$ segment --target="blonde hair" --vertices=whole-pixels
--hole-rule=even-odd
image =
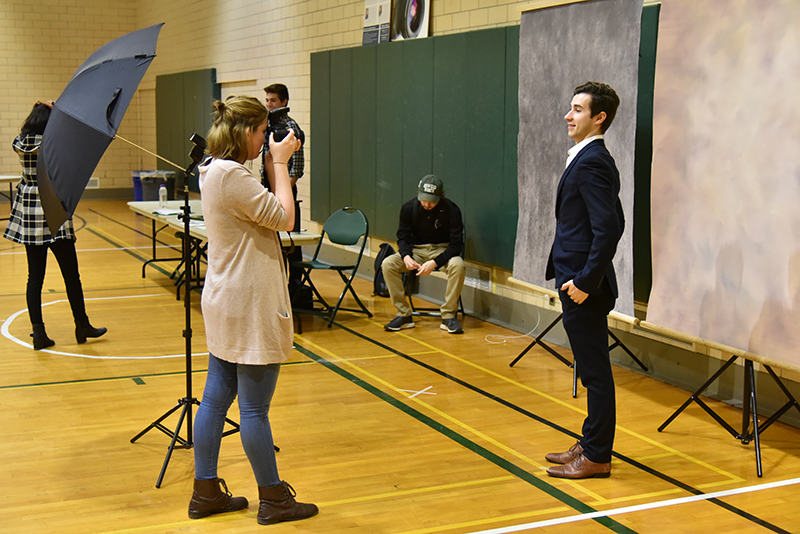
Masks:
[[[267,120],[268,112],[264,104],[256,98],[248,96],[230,96],[225,102],[217,101],[213,102],[213,124],[207,135],[208,153],[215,158],[239,161],[248,156],[248,150],[246,132],[255,129]]]

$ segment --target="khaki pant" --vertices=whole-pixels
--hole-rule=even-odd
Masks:
[[[382,264],[382,270],[392,303],[397,308],[397,316],[406,317],[411,316],[411,309],[406,298],[401,275],[409,270],[398,252],[386,258]],[[458,310],[458,302],[464,282],[466,269],[463,259],[456,255],[438,269],[447,275],[447,284],[444,304],[440,307],[442,319],[456,318]],[[434,259],[447,248],[447,244],[427,244],[413,247],[412,257],[418,264]]]

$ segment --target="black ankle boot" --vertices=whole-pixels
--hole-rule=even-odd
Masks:
[[[45,326],[42,322],[41,324],[33,324],[33,333],[30,335],[33,339],[33,346],[34,350],[40,350],[54,345],[56,343],[46,335]]]
[[[88,318],[80,320],[76,320],[76,329],[75,333],[76,339],[79,344],[85,343],[88,338],[97,338],[105,334],[107,331],[106,327],[96,328],[90,325]]]

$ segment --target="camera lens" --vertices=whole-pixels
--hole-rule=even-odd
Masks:
[[[395,15],[395,19],[399,24],[398,32],[405,38],[413,38],[419,35],[424,17],[425,7],[425,0],[398,0],[396,4]]]

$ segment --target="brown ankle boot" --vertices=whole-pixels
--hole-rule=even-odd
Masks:
[[[283,481],[279,484],[271,487],[258,487],[260,503],[257,519],[259,524],[266,525],[286,521],[291,521],[305,519],[315,515],[320,511],[316,505],[307,503],[299,503],[295,501],[296,491],[287,483]]]
[[[189,506],[188,514],[189,518],[196,519],[202,518],[213,514],[237,511],[248,507],[248,502],[246,498],[242,497],[233,497],[229,491],[224,480],[219,478],[205,480],[197,479],[194,480],[194,491]],[[224,492],[220,490],[220,485],[224,488]]]

